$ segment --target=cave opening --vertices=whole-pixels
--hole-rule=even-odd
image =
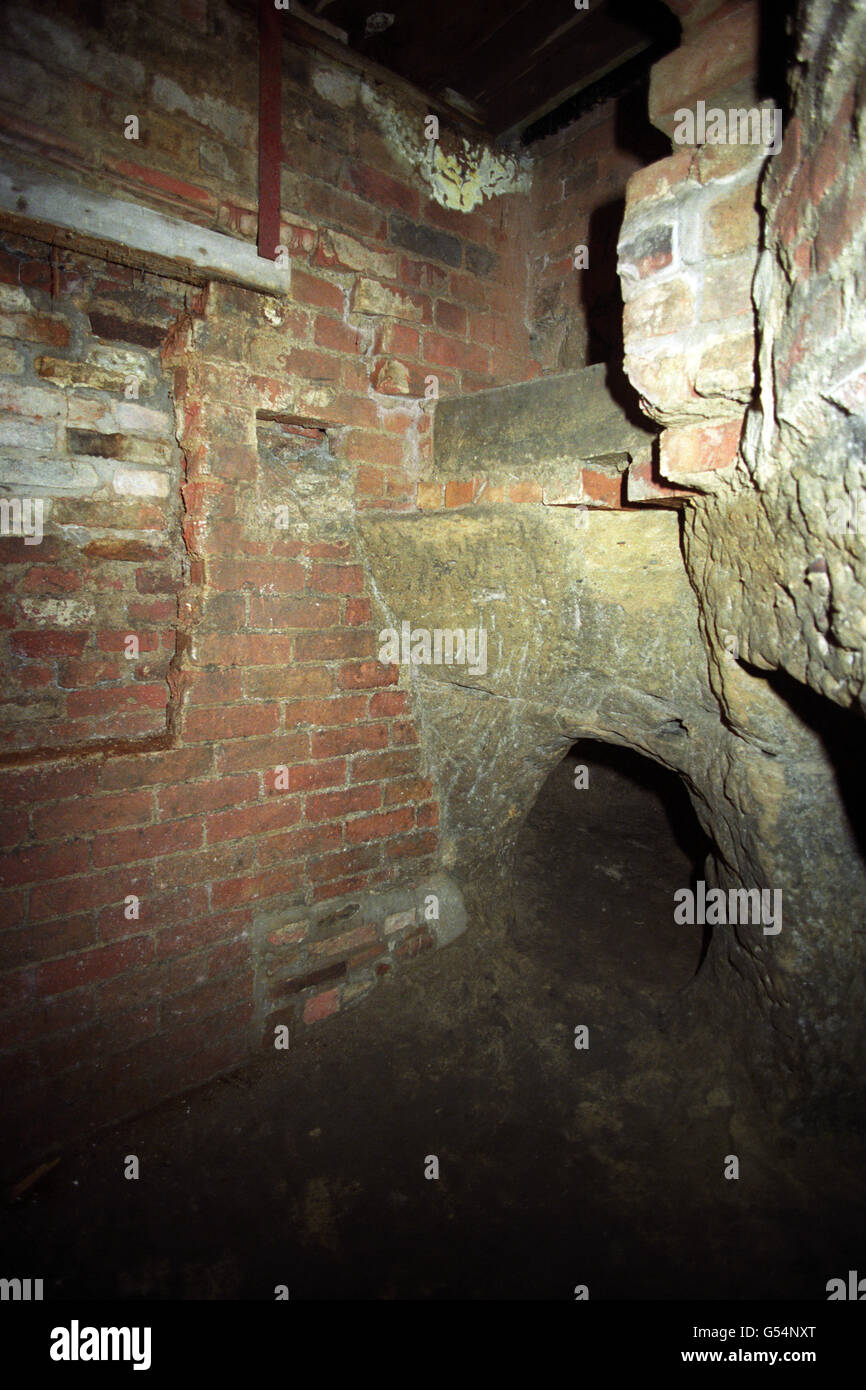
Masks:
[[[549,957],[553,977],[568,977],[601,992],[611,1017],[630,1000],[642,999],[647,1007],[663,1009],[694,980],[705,958],[712,927],[687,927],[674,923],[674,894],[678,889],[694,887],[712,845],[699,823],[682,779],[676,773],[631,748],[583,738],[575,743],[546,779],[522,828],[516,845],[510,932],[516,948]]]

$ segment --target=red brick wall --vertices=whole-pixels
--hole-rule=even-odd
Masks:
[[[11,1155],[38,1150],[205,1079],[240,1061],[254,1044],[255,913],[311,908],[311,933],[332,931],[318,906],[421,882],[436,865],[438,808],[406,689],[376,658],[378,620],[352,519],[368,509],[412,510],[430,451],[431,406],[423,400],[425,378],[436,375],[441,395],[521,379],[529,374],[523,196],[510,195],[463,215],[438,206],[421,178],[394,156],[360,100],[358,77],[289,44],[284,49],[282,238],[292,253],[292,295],[285,301],[219,285],[200,291],[68,253],[13,238],[1,263],[10,295],[26,294],[32,306],[0,319],[3,418],[37,426],[49,403],[63,401],[52,421],[55,462],[97,450],[99,486],[66,494],[45,479],[50,508],[39,558],[7,537],[3,596],[6,698],[16,702],[1,780],[4,854],[0,871],[0,1050]],[[190,3],[106,16],[106,29],[88,32],[63,5],[3,15],[8,52],[0,83],[0,135],[17,156],[251,241],[255,232],[257,32],[252,15]],[[424,923],[347,932],[340,982],[311,980],[289,1003],[300,1021],[313,1022],[361,996],[370,980],[434,942]],[[50,604],[37,621],[27,599],[86,595],[95,615],[61,627]],[[111,481],[132,451],[135,467],[169,482],[146,497],[117,493]],[[115,376],[134,357],[154,393],[129,402]],[[143,638],[138,664],[117,653],[117,633]],[[315,504],[321,460],[334,509]],[[140,116],[140,141],[123,139],[126,114]],[[165,418],[145,429],[140,414],[157,403]],[[303,959],[318,959],[312,934]]]

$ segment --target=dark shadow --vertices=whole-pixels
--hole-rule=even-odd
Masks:
[[[645,427],[654,424],[641,411],[639,398],[624,370],[623,302],[617,267],[617,244],[623,219],[624,199],[619,198],[594,210],[588,220],[587,243],[591,274],[584,275],[581,282],[581,300],[587,328],[587,365],[602,363],[606,366],[606,384],[611,396],[632,424]]]
[[[640,409],[639,398],[624,372],[623,301],[617,265],[617,245],[624,217],[625,199],[621,196],[596,208],[589,217],[587,239],[591,273],[581,277],[581,299],[587,330],[587,365],[602,363],[607,367],[606,382],[611,395],[632,423],[645,426],[651,423]],[[667,157],[671,150],[670,140],[650,123],[648,112],[649,74],[645,74],[618,98],[614,121],[616,150],[633,155],[643,168]]]
[[[629,781],[634,787],[653,794],[659,800],[672,836],[683,854],[699,866],[713,846],[701,828],[682,780],[677,774],[631,749],[618,745],[590,739],[584,739],[573,745],[568,756],[577,761],[611,769]]]
[[[587,739],[577,743],[547,777],[521,829],[516,848],[509,901],[511,939],[519,949],[584,979],[588,970],[601,989],[616,977],[625,989],[648,987],[660,1005],[688,987],[699,971],[708,951],[711,928],[684,928],[673,921],[677,889],[694,888],[711,845],[701,829],[681,778],[675,773],[630,748]],[[679,721],[670,720],[671,740],[685,736]]]
[[[862,857],[866,862],[866,721],[857,707],[844,708],[798,681],[785,671],[777,670],[769,673],[753,666],[740,659],[739,663],[750,676],[764,679],[774,692],[806,727],[818,736],[834,771],[838,792],[850,827]]]
[[[793,33],[794,26],[789,21],[797,7],[794,0],[759,0],[758,96],[762,99],[770,99],[783,111],[783,124],[787,124],[790,113],[788,74],[793,67],[796,50],[796,43]]]

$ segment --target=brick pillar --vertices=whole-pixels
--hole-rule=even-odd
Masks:
[[[762,144],[744,141],[745,131],[771,130],[770,106],[759,103],[756,81],[758,54],[757,5],[675,4],[685,26],[682,46],[655,65],[651,78],[650,119],[674,141],[672,156],[636,173],[628,182],[626,208],[618,249],[624,308],[625,370],[640,396],[643,410],[666,428],[659,439],[656,466],[660,478],[702,490],[711,490],[713,473],[732,467],[737,458],[745,410],[754,386],[755,329],[751,292],[759,245],[757,186],[768,153]],[[727,118],[730,110],[758,111],[758,125],[740,126]],[[725,125],[712,127],[706,118],[715,109],[725,113]],[[695,114],[694,130],[687,130],[682,111]],[[710,143],[709,138],[724,134],[726,142]]]

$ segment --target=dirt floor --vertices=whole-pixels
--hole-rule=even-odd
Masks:
[[[359,1008],[309,1030],[297,1050],[269,1058],[70,1151],[29,1196],[2,1211],[4,1268],[45,1278],[45,1298],[273,1299],[276,1285],[287,1285],[292,1299],[568,1299],[584,1284],[592,1299],[826,1298],[825,1282],[864,1261],[861,1139],[773,1136],[746,1100],[743,1069],[701,1025],[687,1036],[670,1021],[702,958],[701,930],[672,924],[673,892],[687,885],[702,852],[700,835],[677,790],[639,759],[584,744],[578,759],[589,766],[590,789],[576,789],[572,756],[549,779],[522,834],[509,902],[482,905],[464,938],[387,980]],[[138,1182],[123,1179],[124,1158],[135,1153],[141,1162]],[[739,1158],[739,1180],[724,1178],[726,1155]],[[577,1026],[589,1028],[589,1047],[575,1048]],[[430,1155],[438,1158],[439,1180],[424,1177]]]

